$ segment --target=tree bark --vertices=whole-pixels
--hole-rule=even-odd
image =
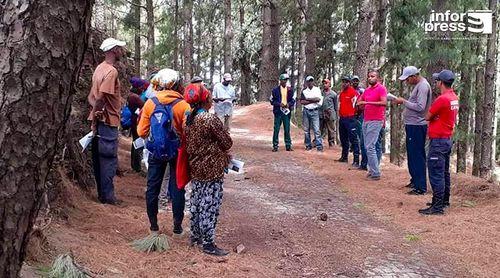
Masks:
[[[250,105],[252,100],[251,81],[251,74],[252,74],[250,65],[249,56],[248,50],[246,49],[245,42],[246,36],[248,32],[247,28],[244,27],[245,21],[245,6],[243,2],[244,1],[240,1],[239,11],[240,27],[241,32],[239,40],[239,46],[241,53],[237,56],[239,56],[239,62],[241,74],[241,105]]]
[[[294,23],[292,23],[291,32],[291,66],[290,81],[290,85],[295,91],[296,86],[295,81],[296,81],[295,72],[296,66],[295,68],[296,58],[296,36],[295,32],[296,28],[296,24]]]
[[[485,81],[483,109],[484,113],[482,127],[482,141],[481,156],[480,177],[488,179],[490,178],[494,167],[493,144],[495,138],[494,133],[494,122],[496,103],[495,74],[496,76],[497,54],[498,51],[497,46],[497,0],[489,0],[489,9],[493,12],[492,33],[488,35],[485,74]]]
[[[231,13],[231,0],[224,0],[224,14],[225,20],[224,43],[224,72],[229,73],[231,73],[233,68],[232,61],[232,53],[231,49],[233,36],[233,31]]]
[[[262,47],[262,65],[260,69],[260,77],[259,100],[262,101],[267,100],[270,95],[273,88],[277,82],[276,80],[279,73],[278,69],[279,59],[279,42],[280,34],[279,30],[280,26],[279,11],[279,4],[271,0],[263,2],[262,17],[263,24]]]
[[[173,61],[174,59],[173,65],[174,69],[178,69],[179,67],[179,42],[178,35],[179,17],[179,0],[175,0],[174,3],[174,16],[173,37],[174,42],[173,57]]]
[[[377,31],[378,35],[377,52],[376,50],[377,64],[380,66],[384,64],[385,60],[386,43],[387,31],[387,20],[388,8],[389,0],[379,0],[379,6],[377,16],[377,21],[378,29]]]
[[[473,161],[473,165],[472,174],[475,176],[479,176],[480,170],[481,160],[482,138],[482,129],[483,115],[484,113],[483,108],[484,96],[483,92],[484,76],[484,65],[480,65],[476,68],[475,89],[475,117],[474,142]],[[480,43],[477,47],[478,53],[481,50]]]
[[[147,65],[148,71],[152,70],[156,63],[155,60],[154,48],[155,46],[155,22],[154,11],[153,0],[146,0],[147,25],[148,30],[147,33],[147,42],[148,40],[147,53],[148,57],[149,57]]]
[[[303,27],[306,25],[306,17],[308,2],[308,0],[298,0],[298,8],[301,25],[301,28],[299,44],[298,69],[298,78],[296,92],[299,97],[304,86],[305,76],[305,72],[306,50],[306,44],[307,34]],[[299,109],[296,109],[296,113],[298,113]]]
[[[93,1],[73,1],[55,6],[53,1],[40,0],[38,1],[3,1],[0,10],[1,25],[0,38],[0,81],[0,140],[0,215],[0,244],[2,248],[0,255],[0,277],[17,277],[24,259],[31,229],[39,209],[48,173],[51,167],[58,144],[58,140],[63,134],[71,107],[71,98],[78,75],[86,45]]]
[[[462,71],[461,76],[461,82],[464,86],[460,94],[460,107],[459,120],[457,126],[458,131],[457,158],[457,173],[466,173],[467,165],[467,160],[469,136],[469,126],[470,108],[471,86],[471,79],[468,67]],[[462,59],[462,63],[466,66],[466,61]]]
[[[365,84],[367,76],[369,55],[372,42],[371,32],[372,32],[373,7],[369,0],[362,0],[358,15],[358,23],[357,30],[358,28],[356,43],[356,50],[354,70],[355,75],[360,76],[360,84]]]
[[[184,0],[184,5],[183,9],[184,13],[184,55],[184,69],[183,67],[184,75],[184,80],[190,81],[193,76],[193,62],[192,58],[193,54],[193,31],[192,20],[193,0]]]
[[[391,141],[390,150],[390,162],[399,166],[403,165],[404,159],[404,147],[403,140],[404,136],[403,134],[404,126],[402,118],[402,107],[391,103],[390,124],[390,143]],[[401,81],[394,81],[399,84],[393,84],[398,87],[399,93],[398,91],[397,95],[405,96],[405,88]],[[393,72],[393,80],[397,80],[397,73],[401,72],[401,67],[397,67],[396,72]]]
[[[141,23],[141,0],[134,0],[134,6],[133,4],[134,14],[134,60],[135,74],[140,77],[141,50],[141,33],[140,35],[141,29],[140,31]]]

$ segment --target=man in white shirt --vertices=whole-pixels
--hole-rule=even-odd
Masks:
[[[303,127],[305,134],[305,142],[306,150],[308,151],[312,149],[310,131],[311,127],[313,129],[315,146],[319,152],[323,152],[322,137],[321,139],[320,129],[319,110],[322,105],[323,97],[321,91],[318,87],[314,86],[314,79],[311,75],[306,78],[306,88],[302,92],[300,102],[303,106]]]
[[[218,83],[214,86],[212,94],[215,103],[214,108],[215,113],[218,117],[224,124],[224,126],[229,130],[232,117],[233,109],[233,101],[235,97],[235,91],[234,87],[230,84],[232,80],[231,74],[227,73],[223,74],[223,79],[222,83]]]

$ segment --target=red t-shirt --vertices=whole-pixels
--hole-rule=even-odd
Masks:
[[[449,89],[441,94],[433,103],[430,108],[429,111],[432,115],[429,125],[428,134],[430,139],[451,138],[453,134],[454,127],[456,122],[459,106],[458,98],[453,89]]]
[[[387,97],[387,90],[382,84],[378,83],[373,86],[367,87],[359,99],[368,102],[377,102],[382,100],[382,97]],[[386,106],[369,104],[365,104],[364,111],[364,121],[385,121],[385,112]]]
[[[339,97],[339,116],[342,117],[350,117],[355,116],[356,112],[355,108],[353,104],[354,102],[355,104],[356,99],[359,95],[355,89],[351,86],[348,86],[344,91],[340,92]]]

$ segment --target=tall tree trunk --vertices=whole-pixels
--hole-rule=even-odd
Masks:
[[[225,21],[224,44],[224,72],[229,73],[233,72],[232,71],[232,54],[231,50],[233,35],[233,31],[231,13],[231,0],[224,0],[224,15]]]
[[[378,36],[377,51],[376,55],[378,59],[377,64],[380,66],[384,65],[385,59],[386,44],[387,30],[388,32],[387,21],[388,8],[389,0],[379,0],[379,6],[377,15],[377,19],[378,31],[377,29]]]
[[[483,115],[484,113],[483,108],[484,96],[483,92],[484,76],[484,65],[480,65],[476,68],[475,89],[475,119],[474,142],[473,161],[473,165],[472,174],[475,176],[479,176],[480,170],[481,161],[482,139],[482,129]],[[477,47],[477,53],[479,54],[481,49],[480,42]]]
[[[215,40],[216,40],[215,36],[210,36],[210,56],[209,67],[210,81],[210,85],[211,87],[214,83],[215,63]],[[213,23],[210,23],[210,25],[209,29],[211,34],[213,34]]]
[[[146,0],[147,25],[147,30],[148,28],[147,35],[148,44],[147,49],[148,57],[149,57],[147,65],[148,71],[150,71],[155,65],[156,64],[155,59],[154,49],[155,45],[155,22],[154,11],[153,0]]]
[[[196,36],[196,44],[195,42],[196,48],[196,66],[194,70],[193,75],[199,75],[201,72],[201,63],[202,59],[201,55],[202,51],[202,29],[204,25],[204,15],[202,11],[204,10],[200,9],[197,9],[196,12],[197,18],[196,23],[197,21]],[[202,0],[199,0],[197,4],[201,6],[202,4]]]
[[[179,25],[179,0],[175,0],[174,3],[174,18],[173,35],[174,45],[173,54],[173,58],[174,62],[173,63],[173,68],[178,70],[179,66],[179,47],[178,30],[177,32]]]
[[[460,93],[460,106],[459,121],[457,126],[458,130],[457,159],[457,172],[466,173],[469,136],[469,125],[470,109],[471,87],[471,78],[469,68],[462,69],[461,78],[461,82],[464,86],[463,85],[463,89]],[[466,60],[462,60],[462,62],[467,68]]]
[[[295,23],[292,23],[291,34],[291,66],[290,81],[290,85],[294,90],[296,89],[295,84],[296,79],[295,75],[295,71],[296,67],[295,68],[296,58],[296,38],[295,29],[296,31]]]
[[[58,145],[58,139],[62,137],[71,108],[71,96],[74,90],[87,41],[93,2],[80,0],[54,6],[53,1],[40,0],[38,1],[3,1],[0,10],[1,41],[0,50],[2,57],[0,64],[0,156],[0,222],[0,277],[17,277],[24,259],[31,229],[39,210],[46,180]]]
[[[495,136],[494,133],[494,122],[496,103],[495,74],[496,76],[497,54],[498,51],[497,46],[497,0],[489,0],[489,9],[493,11],[492,34],[488,35],[486,60],[485,75],[485,81],[483,109],[484,112],[482,128],[482,139],[481,158],[480,177],[488,179],[490,178],[494,167],[493,144]]]
[[[305,71],[305,75],[311,75],[315,76],[317,72],[316,67],[316,57],[317,39],[316,28],[317,30],[316,20],[314,19],[313,12],[316,2],[317,1],[311,0],[307,0],[306,13],[306,36]]]
[[[140,46],[141,40],[140,30],[141,20],[141,0],[134,0],[133,4],[134,14],[134,60],[135,74],[140,77],[141,49],[141,44]]]
[[[279,42],[280,34],[279,30],[280,26],[279,11],[279,4],[272,0],[268,0],[263,2],[262,17],[263,22],[262,51],[262,65],[260,69],[260,77],[259,100],[262,101],[267,100],[270,95],[273,88],[276,84],[276,81],[279,73],[278,69],[279,59]]]
[[[365,85],[367,76],[368,64],[370,49],[372,42],[371,31],[372,33],[373,7],[369,0],[362,0],[358,15],[357,37],[356,42],[356,50],[354,70],[355,74],[360,77],[360,83]]]
[[[404,147],[402,139],[404,137],[402,133],[404,126],[402,118],[402,107],[391,103],[390,124],[390,143],[391,141],[390,150],[390,162],[399,166],[403,165],[404,157]],[[405,88],[401,81],[395,81],[399,91],[397,94],[398,95],[404,96]],[[393,72],[393,80],[397,80],[397,73],[401,72],[401,67],[398,66],[395,72]]]
[[[192,20],[193,0],[184,0],[184,5],[183,9],[184,13],[184,55],[184,79],[188,82],[193,76],[193,63],[192,59],[193,53],[193,31]]]
[[[246,48],[245,43],[247,32],[248,30],[244,27],[245,19],[245,9],[244,1],[240,0],[239,9],[240,28],[241,32],[239,40],[240,51],[242,52],[239,56],[239,62],[241,74],[241,105],[250,105],[252,97],[251,84],[251,73],[252,75],[250,64],[248,51]]]
[[[306,17],[308,2],[308,0],[298,0],[298,8],[301,25],[300,37],[299,44],[298,69],[298,79],[296,91],[298,96],[300,96],[304,85],[305,77],[305,72],[306,50],[306,44],[307,34],[304,28],[306,24]],[[296,113],[297,111],[300,109],[296,109]]]

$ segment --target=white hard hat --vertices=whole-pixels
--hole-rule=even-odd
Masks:
[[[103,52],[106,52],[112,49],[117,46],[121,46],[122,47],[126,45],[127,44],[123,41],[117,40],[113,38],[108,38],[104,40],[101,45],[100,48]]]

